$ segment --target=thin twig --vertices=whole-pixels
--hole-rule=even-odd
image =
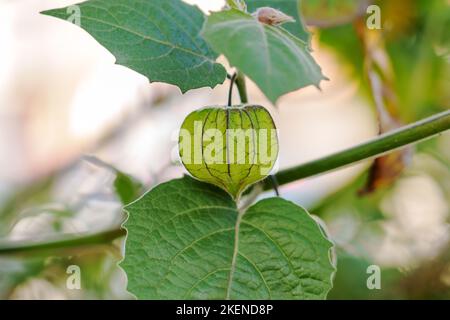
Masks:
[[[270,177],[269,177],[271,181],[273,188],[277,197],[281,196],[280,195],[279,188],[279,184],[276,176],[274,175],[270,175]]]

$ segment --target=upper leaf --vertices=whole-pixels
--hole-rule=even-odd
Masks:
[[[80,18],[81,27],[91,34],[97,41],[108,49],[116,57],[117,63],[130,68],[148,77],[151,82],[164,82],[176,85],[184,92],[193,89],[207,86],[212,87],[224,82],[226,75],[226,71],[223,66],[215,62],[217,56],[200,36],[200,32],[205,19],[204,15],[197,7],[186,4],[179,0],[90,0],[78,5],[81,13]],[[73,11],[65,8],[42,12],[45,14],[67,20],[73,15]]]
[[[251,13],[262,7],[271,7],[279,10],[290,16],[291,16],[295,19],[295,23],[290,23],[283,26],[291,33],[305,42],[309,44],[310,38],[310,34],[304,24],[302,17],[300,13],[300,0],[246,0],[247,4],[248,10]]]
[[[279,97],[286,93],[311,85],[318,86],[321,80],[326,79],[322,74],[320,68],[309,53],[307,43],[295,37],[283,28],[262,24],[250,15],[238,10],[233,9],[211,14],[208,18],[203,31],[204,36],[213,49],[225,55],[231,64],[243,72],[256,83],[270,100],[275,103]]]
[[[128,230],[125,259],[121,264],[128,276],[128,290],[137,297],[144,299],[323,299],[332,286],[331,277],[334,271],[329,254],[332,244],[325,238],[318,225],[305,210],[292,203],[280,198],[266,199],[251,207],[243,216],[239,214],[235,204],[225,192],[213,186],[186,177],[160,185],[126,208],[129,213],[129,218],[125,225]]]

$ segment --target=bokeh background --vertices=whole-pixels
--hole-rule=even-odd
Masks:
[[[228,83],[213,89],[194,90],[183,95],[173,86],[157,83],[150,84],[146,78],[124,67],[114,64],[114,57],[88,34],[74,25],[40,14],[43,10],[77,3],[69,0],[0,0],[0,299],[131,299],[126,290],[126,274],[116,265],[124,253],[124,239],[97,241],[67,249],[55,248],[19,250],[30,245],[51,242],[69,235],[89,235],[119,228],[124,218],[122,206],[157,184],[185,173],[176,156],[177,130],[188,113],[205,105],[224,104],[227,98]],[[305,18],[313,35],[313,54],[330,80],[322,84],[322,90],[307,88],[284,96],[275,108],[253,84],[249,84],[251,101],[267,106],[275,117],[281,136],[280,168],[296,165],[357,144],[384,132],[450,108],[450,0],[416,0],[374,1],[381,8],[382,30],[368,30],[366,8],[370,1],[336,1],[304,0],[302,5]],[[438,137],[379,160],[374,167],[370,161],[321,176],[296,182],[281,188],[282,196],[308,208],[310,212],[324,220],[336,247],[338,270],[330,297],[336,299],[450,299],[450,133]],[[378,265],[382,271],[382,290],[368,290],[366,283],[369,265]],[[70,290],[67,286],[67,267],[78,265],[81,271],[81,290]],[[221,9],[224,0],[188,0],[206,12]]]

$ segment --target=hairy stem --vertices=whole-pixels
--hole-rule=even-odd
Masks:
[[[386,153],[419,141],[426,139],[450,129],[450,111],[446,111],[441,113],[393,131],[381,135],[369,141],[356,146],[304,164],[281,171],[276,175],[279,185],[282,185],[302,179],[321,174],[356,163],[360,161],[376,157]],[[264,180],[264,189],[268,190],[273,187],[270,179]]]

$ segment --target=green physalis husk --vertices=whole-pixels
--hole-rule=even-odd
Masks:
[[[236,201],[246,188],[268,176],[273,168],[277,159],[279,150],[277,130],[272,117],[264,107],[255,105],[239,105],[230,107],[222,106],[214,106],[195,111],[188,115],[181,127],[179,141],[180,157],[185,167],[193,177],[199,180],[213,184],[227,191]]]

